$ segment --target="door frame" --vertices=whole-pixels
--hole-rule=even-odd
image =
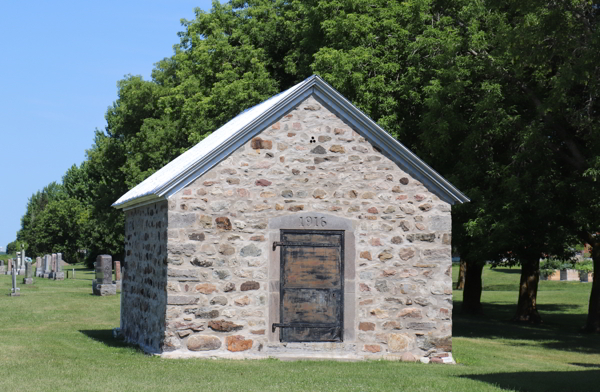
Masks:
[[[343,304],[344,306],[344,254],[345,232],[342,230],[325,230],[305,229],[301,230],[293,229],[280,229],[280,236],[287,234],[294,234],[307,235],[314,234],[338,236],[340,237],[340,242],[339,246],[334,246],[340,250],[339,259],[339,272],[341,298],[339,298],[339,313],[340,317],[336,321],[336,329],[341,329],[339,332],[340,341],[334,340],[330,340],[328,341],[340,342],[344,341],[343,337],[344,311]],[[280,300],[284,295],[284,270],[282,268],[280,274]],[[280,325],[284,322],[282,317],[284,310],[284,301],[280,301]],[[280,244],[280,262],[285,263],[283,258],[286,246]],[[283,331],[280,331],[280,341],[285,342],[295,342],[290,340],[284,340],[282,334]],[[301,342],[324,342],[328,340],[305,340]],[[279,326],[280,329],[285,327]],[[292,246],[296,248],[300,246]]]
[[[343,342],[315,342],[310,344],[340,344],[356,342],[356,289],[355,282],[356,268],[355,264],[356,256],[355,237],[354,233],[357,222],[337,216],[311,211],[303,212],[276,217],[269,220],[268,232],[269,236],[268,289],[268,306],[266,331],[269,344],[291,344],[284,342],[280,342],[280,327],[274,333],[271,327],[273,323],[280,323],[280,298],[281,254],[279,247],[273,248],[272,243],[281,241],[281,230],[302,230],[343,231],[344,237],[343,251],[344,255],[343,264],[343,328],[342,332]]]

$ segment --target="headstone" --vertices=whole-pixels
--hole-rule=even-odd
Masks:
[[[43,275],[42,259],[39,255],[37,258],[36,256],[36,270],[35,277],[42,277]]]
[[[120,281],[121,279],[121,268],[120,261],[115,261],[115,280]]]
[[[24,260],[22,256],[22,252],[16,252],[17,256],[15,265],[17,269],[17,275],[23,275],[24,273]]]
[[[96,260],[95,267],[95,272],[96,278],[93,282],[93,294],[101,296],[112,295],[116,295],[116,284],[112,284],[112,257],[109,255],[99,255]]]
[[[26,261],[26,274],[24,279],[23,280],[23,284],[33,284],[33,273],[32,264],[29,260],[27,263]]]
[[[10,295],[13,296],[20,296],[20,290],[17,286],[16,282],[17,270],[16,265],[13,265],[12,274],[12,287]]]
[[[55,280],[64,280],[64,273],[62,270],[62,253],[57,253],[56,256],[56,271],[54,277]]]
[[[56,272],[56,264],[57,256],[54,252],[52,255],[51,253],[51,271],[49,277],[50,279],[54,279]]]
[[[49,278],[50,272],[50,257],[47,253],[43,258],[43,278]]]
[[[5,271],[4,266],[4,260],[0,260],[0,274],[4,274]]]
[[[115,261],[115,279],[114,283],[116,284],[116,289],[119,291],[121,291],[121,265],[120,261]]]
[[[7,273],[13,274],[12,273],[13,259],[8,259],[8,268],[7,266],[8,270]]]

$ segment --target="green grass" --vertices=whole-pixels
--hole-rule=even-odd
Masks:
[[[10,290],[10,276],[0,275],[0,391],[280,391],[579,391],[597,391],[600,378],[600,336],[580,335],[579,329],[584,323],[590,284],[559,282],[541,282],[538,297],[540,310],[545,321],[541,326],[518,325],[508,321],[514,312],[519,276],[518,269],[485,270],[483,299],[487,318],[465,318],[455,311],[454,322],[453,353],[459,364],[455,366],[376,361],[356,363],[322,361],[282,362],[275,360],[167,360],[147,355],[112,338],[111,330],[119,325],[119,296],[99,297],[91,295],[92,271],[77,265],[76,278],[60,282],[36,279],[33,286],[21,286],[21,296],[13,298],[6,295]],[[455,292],[455,310],[460,307],[462,292]]]

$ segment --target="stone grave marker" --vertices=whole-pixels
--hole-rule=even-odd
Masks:
[[[112,295],[116,295],[116,284],[112,284],[112,256],[108,255],[99,255],[96,260],[95,267],[95,272],[96,278],[93,282],[93,294],[101,296]]]
[[[27,261],[25,265],[26,265],[26,274],[24,279],[23,280],[23,284],[33,284],[33,273],[32,262],[28,261]]]
[[[57,253],[56,256],[56,271],[54,276],[54,280],[64,280],[64,273],[62,270],[62,253]]]
[[[6,264],[8,264],[7,269],[8,269],[7,274],[12,274],[12,271],[13,259],[8,259],[8,263]]]
[[[36,256],[36,270],[35,277],[41,277],[43,276],[42,259],[39,255],[37,258]]]
[[[26,273],[26,253],[24,248],[23,247],[21,254],[21,274],[25,275]]]
[[[115,280],[114,282],[116,285],[117,290],[120,291],[121,289],[121,265],[120,261],[115,261]]]
[[[43,277],[47,279],[48,278],[50,277],[51,271],[51,262],[50,255],[46,254],[44,257],[44,273]]]
[[[121,279],[121,268],[120,261],[115,261],[115,279],[116,281],[120,281]]]
[[[25,273],[25,261],[24,256],[25,252],[23,251],[21,252],[17,252],[17,258],[16,262],[17,270],[17,275],[24,275]]]
[[[50,279],[54,279],[56,272],[56,264],[57,256],[54,252],[52,255],[51,253],[51,272],[49,277]]]
[[[5,271],[4,266],[4,260],[0,260],[0,274],[4,274]]]
[[[12,287],[10,295],[14,297],[15,296],[20,296],[20,290],[17,286],[16,279],[17,274],[17,270],[16,265],[13,265],[12,272]]]

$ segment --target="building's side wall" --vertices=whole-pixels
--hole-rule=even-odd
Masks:
[[[145,351],[156,353],[161,352],[165,334],[167,268],[167,226],[168,210],[167,201],[163,201],[125,211],[125,262],[123,268],[121,298],[121,326],[123,335],[127,341],[140,345]]]
[[[440,199],[379,152],[349,126],[311,97],[201,177],[169,199],[167,332],[173,356],[200,355],[245,357],[315,352],[323,356],[343,353],[365,358],[394,357],[403,352],[411,352],[417,356],[451,350],[452,291],[451,286],[450,205]],[[279,304],[269,303],[270,294],[277,291],[279,287],[268,287],[273,250],[268,231],[270,219],[287,215],[320,212],[350,220],[354,228],[355,273],[347,281],[352,282],[354,315],[350,322],[355,333],[352,341],[341,344],[281,344],[268,333],[270,308]]]

